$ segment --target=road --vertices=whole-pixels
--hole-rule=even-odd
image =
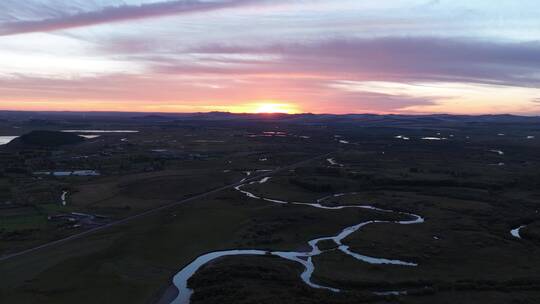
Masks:
[[[207,197],[225,190],[231,189],[245,183],[248,183],[255,180],[271,176],[282,171],[293,169],[316,160],[326,158],[335,152],[331,152],[326,154],[317,156],[306,160],[283,167],[279,167],[272,171],[251,177],[243,181],[228,185],[200,194],[191,197],[180,201],[178,201],[152,209],[139,214],[135,215],[94,228],[65,238],[54,241],[35,247],[15,253],[0,257],[0,263],[17,257],[35,252],[63,244],[74,240],[79,239],[98,232],[136,220],[177,206],[183,204]]]

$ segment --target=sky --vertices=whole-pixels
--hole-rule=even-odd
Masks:
[[[239,112],[426,114],[432,113],[540,115],[540,1],[534,0],[276,0],[1,0],[0,5],[0,110],[194,112],[220,111]]]

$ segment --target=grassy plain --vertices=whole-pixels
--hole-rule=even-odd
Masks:
[[[323,159],[275,174],[267,183],[245,186],[246,190],[271,199],[312,203],[319,198],[339,193],[350,193],[330,198],[321,203],[331,206],[360,204],[418,214],[425,218],[425,223],[413,225],[369,224],[343,241],[354,251],[371,256],[416,262],[418,267],[365,264],[342,253],[330,241],[320,245],[327,251],[315,259],[315,282],[342,289],[340,294],[309,288],[298,277],[301,270],[296,264],[272,257],[231,257],[218,260],[203,267],[188,283],[195,291],[192,303],[536,303],[540,301],[540,213],[540,141],[526,137],[540,135],[536,123],[469,123],[466,118],[430,120],[389,117],[383,122],[358,122],[302,121],[241,123],[233,122],[170,121],[150,124],[132,122],[47,125],[53,129],[98,128],[137,129],[139,133],[104,135],[100,138],[37,158],[25,156],[9,150],[2,157],[19,159],[21,171],[6,169],[0,178],[1,202],[5,202],[0,210],[1,253],[9,253],[84,231],[64,229],[46,220],[48,216],[61,213],[82,212],[103,215],[114,221],[238,181],[260,170],[271,170],[331,151],[337,166]],[[197,200],[69,242],[0,262],[0,303],[156,303],[170,283],[173,275],[198,256],[211,251],[236,248],[280,250],[307,250],[307,241],[318,237],[335,235],[346,227],[368,220],[396,220],[404,218],[393,213],[354,209],[331,211],[296,205],[282,205],[249,198],[231,188],[206,198]],[[36,178],[30,172],[43,169],[96,169],[103,173],[99,177]],[[409,291],[407,296],[375,296],[376,291]],[[510,230],[525,224],[521,240],[511,236]],[[69,191],[67,207],[60,206],[59,199],[63,190]],[[286,131],[286,137],[268,137],[263,131]],[[427,136],[445,138],[439,141],[421,140]],[[339,144],[336,138],[345,138],[351,144]],[[32,129],[28,124],[18,123],[25,130]],[[408,136],[410,140],[397,139],[397,135]]]

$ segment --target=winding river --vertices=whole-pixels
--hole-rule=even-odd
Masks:
[[[333,197],[338,197],[353,193],[341,193],[335,194],[319,199],[314,203],[291,202],[268,198],[258,196],[251,192],[244,190],[245,186],[256,184],[263,184],[269,181],[272,177],[265,177],[260,180],[237,186],[235,189],[250,198],[280,204],[303,205],[316,208],[328,210],[338,210],[350,208],[355,208],[373,210],[386,213],[396,213],[410,218],[409,220],[395,221],[367,221],[345,228],[336,235],[317,238],[309,241],[310,251],[301,252],[289,251],[268,251],[255,249],[218,251],[205,254],[197,258],[174,276],[173,283],[180,293],[170,304],[189,304],[193,290],[187,286],[188,281],[201,267],[210,262],[219,258],[228,256],[249,255],[258,256],[267,255],[271,255],[283,258],[301,264],[304,268],[301,278],[305,284],[313,288],[329,290],[333,292],[339,292],[342,290],[329,286],[324,286],[317,284],[312,281],[312,275],[315,269],[312,258],[330,250],[321,250],[317,245],[323,241],[333,241],[336,245],[338,250],[351,257],[363,262],[371,264],[384,264],[414,267],[418,264],[411,262],[366,256],[352,251],[349,246],[343,244],[343,240],[355,232],[368,225],[378,223],[394,223],[404,225],[419,224],[425,222],[421,216],[413,214],[382,209],[366,205],[328,206],[321,205],[323,202]],[[383,295],[397,292],[391,291],[389,292],[380,292],[375,294]]]

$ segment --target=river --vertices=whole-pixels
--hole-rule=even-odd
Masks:
[[[332,197],[337,197],[347,195],[347,193],[341,193],[335,194],[318,199],[315,203],[289,202],[281,200],[262,197],[258,196],[251,192],[243,189],[246,185],[263,184],[269,181],[272,177],[266,177],[259,180],[235,187],[235,189],[250,198],[280,204],[303,205],[310,207],[327,210],[338,210],[352,208],[366,209],[386,213],[394,213],[402,215],[411,219],[398,221],[379,221],[375,220],[362,222],[352,226],[346,227],[335,235],[317,238],[309,241],[310,251],[301,252],[291,251],[269,251],[254,249],[238,249],[223,251],[211,252],[198,257],[174,276],[173,283],[179,292],[177,297],[170,304],[189,304],[193,290],[188,287],[188,281],[201,267],[210,262],[219,258],[228,256],[249,255],[255,256],[270,255],[277,256],[300,264],[305,268],[300,277],[304,283],[313,288],[329,290],[333,292],[340,292],[341,290],[335,287],[319,285],[312,281],[312,275],[315,269],[312,258],[321,254],[329,250],[321,250],[317,245],[323,241],[333,241],[336,245],[338,250],[362,262],[381,265],[382,264],[397,265],[411,267],[417,266],[417,264],[409,261],[405,261],[366,256],[359,253],[353,252],[349,246],[343,244],[343,240],[357,231],[368,225],[378,223],[391,223],[404,225],[419,224],[425,222],[421,216],[413,214],[382,209],[366,205],[358,205],[336,206],[333,207],[321,205],[324,201]],[[380,292],[376,294],[397,293],[394,291],[389,291],[387,292]]]

